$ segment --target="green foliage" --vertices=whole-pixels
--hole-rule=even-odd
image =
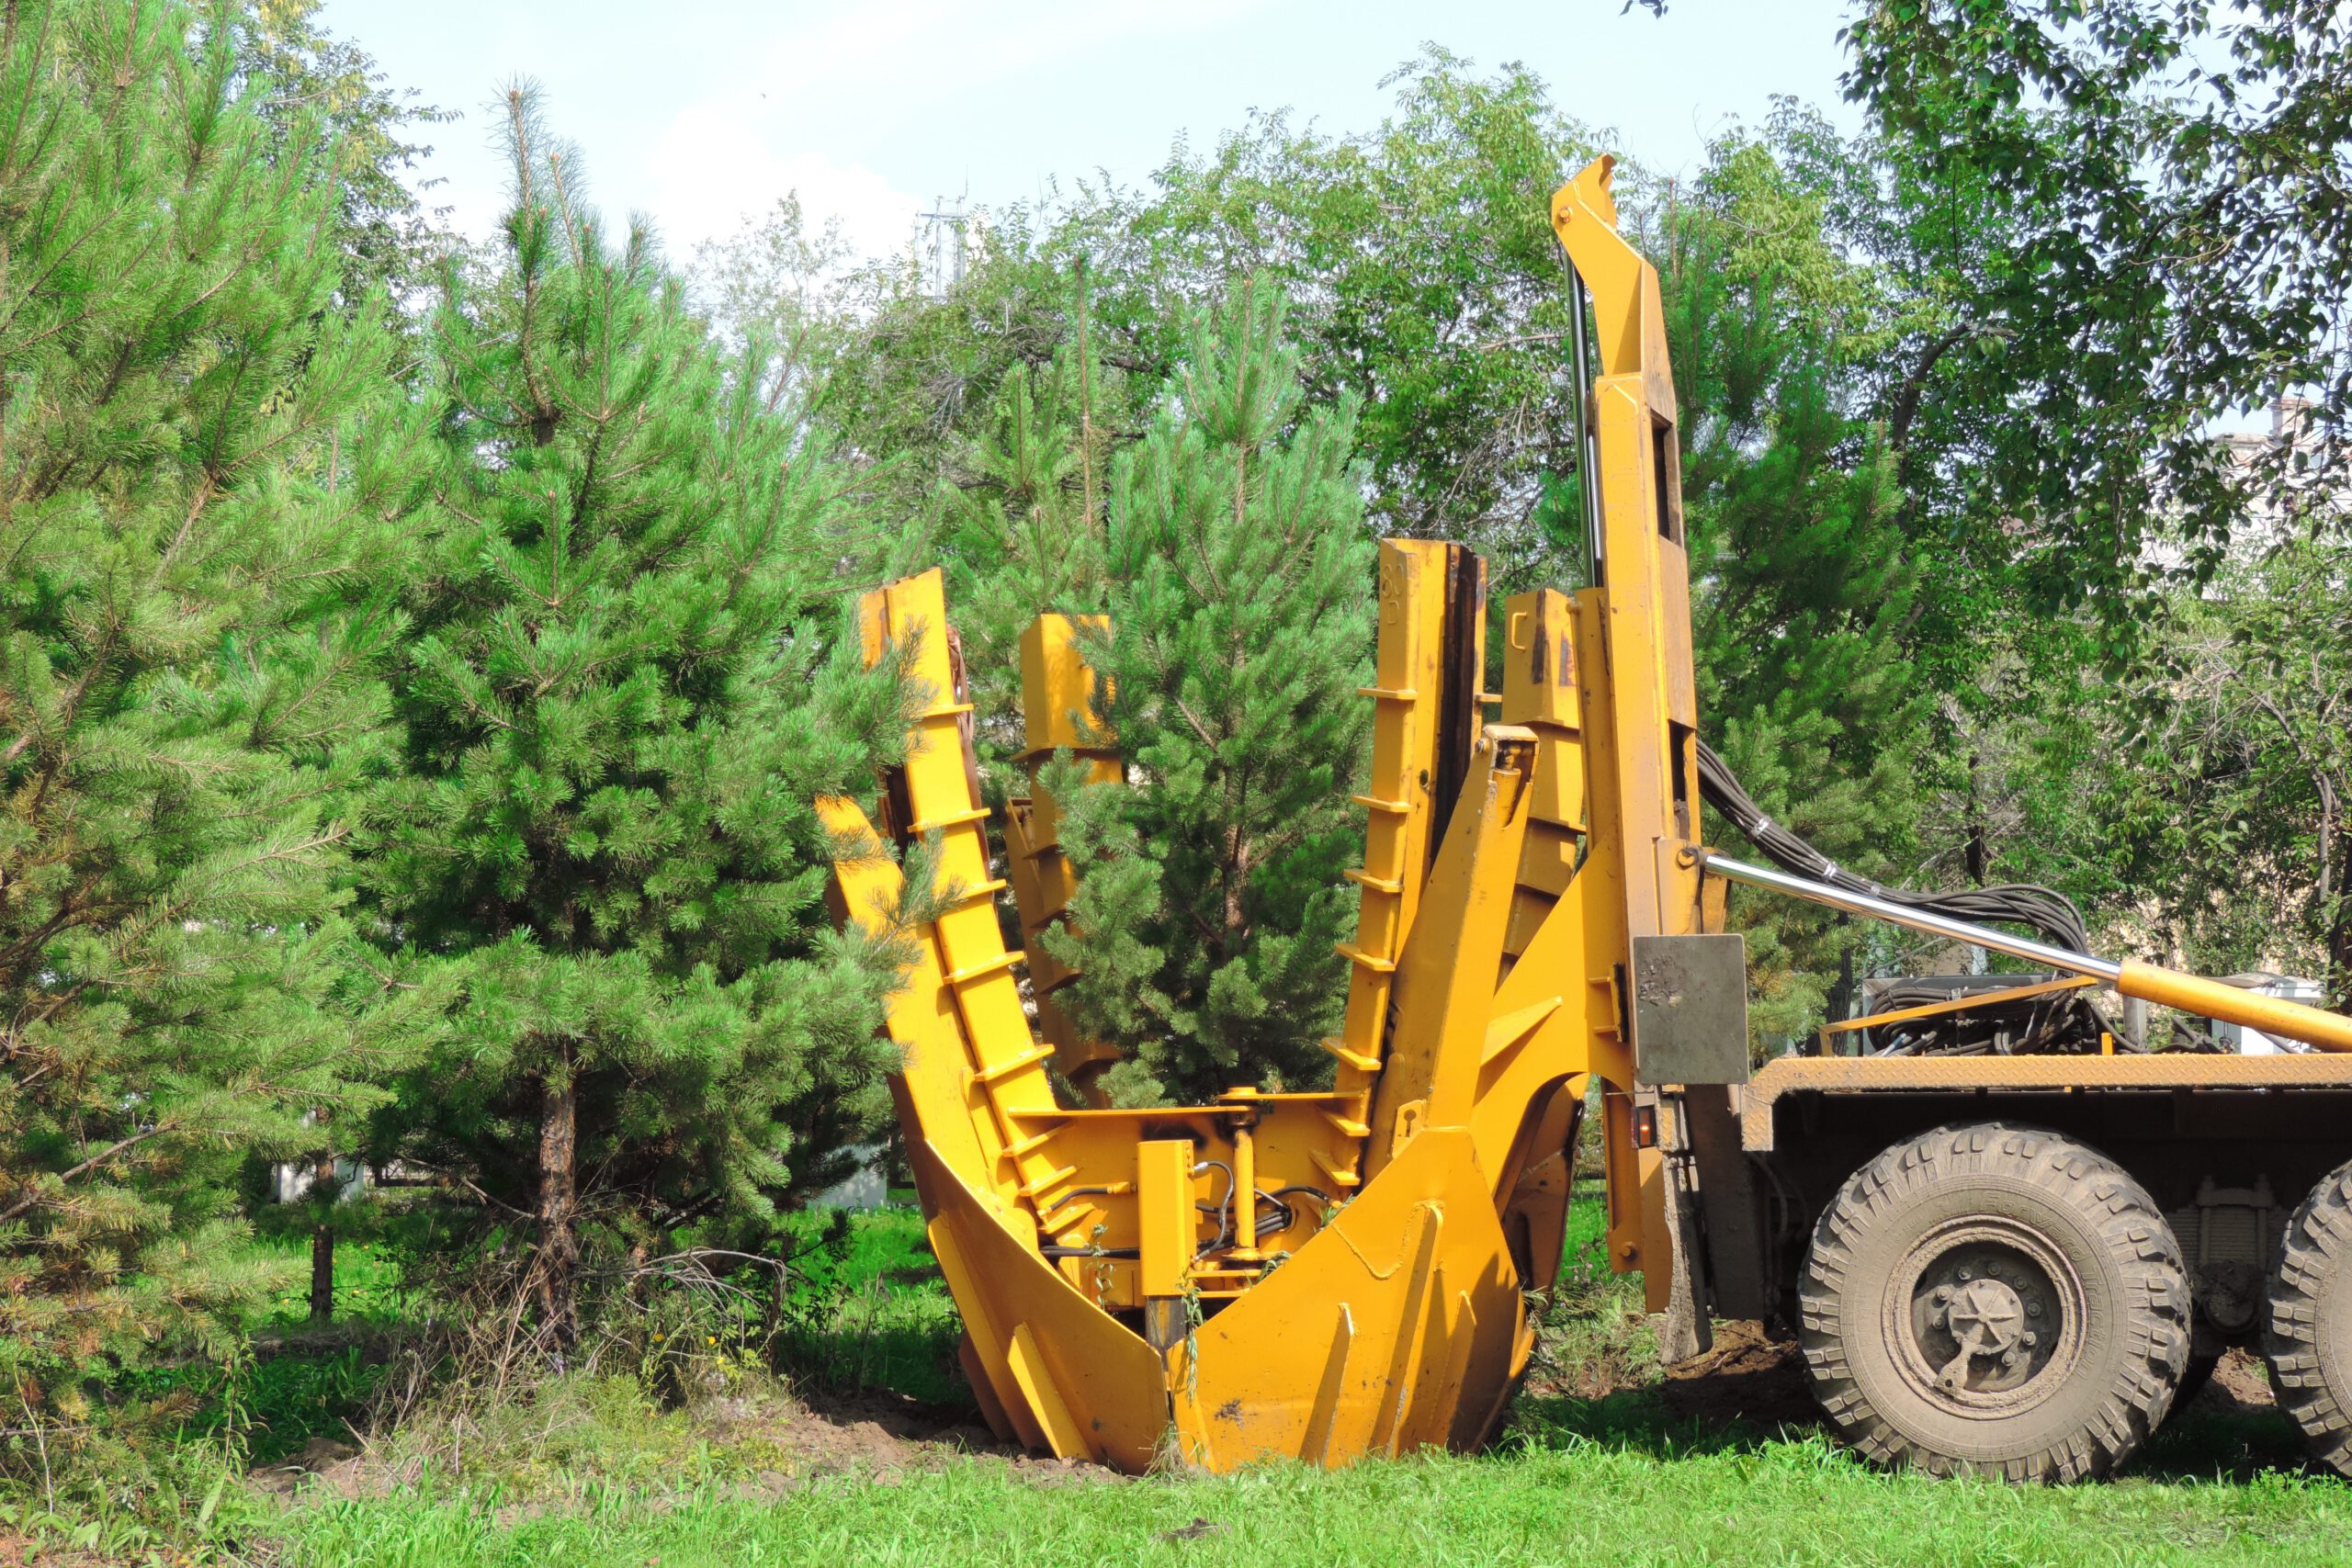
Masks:
[[[770,412],[796,424],[817,416],[825,403],[832,375],[854,340],[853,314],[866,287],[836,219],[811,235],[797,194],[789,194],[756,220],[746,220],[735,234],[697,245],[692,268],[697,302],[718,328],[742,344],[761,344],[765,352],[763,397]]]
[[[973,261],[963,283],[941,295],[913,254],[867,264],[834,276],[825,314],[839,344],[828,362],[815,422],[836,437],[842,457],[868,466],[870,484],[910,525],[899,541],[891,570],[906,573],[938,564],[941,488],[957,481],[1012,369],[1047,366],[1078,334],[1070,268],[1089,250],[1033,235],[1027,215],[1017,210],[972,239]],[[722,298],[733,279],[745,275],[743,252],[755,259],[796,244],[796,229],[781,212],[737,241],[726,257],[707,254],[699,260],[698,282],[707,293]],[[1128,333],[1103,355],[1130,371],[1147,367]]]
[[[786,1222],[794,1241],[783,1305],[768,1352],[774,1366],[795,1390],[806,1394],[856,1395],[884,1391],[935,1406],[965,1405],[972,1397],[956,1359],[963,1328],[929,1247],[921,1211],[908,1206],[854,1213],[802,1212]]]
[[[265,1466],[300,1452],[314,1437],[347,1443],[355,1422],[363,1421],[387,1371],[387,1359],[363,1344],[322,1342],[276,1346],[266,1354],[237,1356],[221,1364],[189,1363],[124,1375],[107,1389],[109,1399],[149,1405],[178,1447],[201,1449]]]
[[[418,103],[416,89],[390,87],[364,50],[328,32],[317,20],[323,0],[246,0],[237,38],[242,73],[262,92],[254,106],[267,131],[266,156],[334,194],[345,300],[356,300],[379,287],[402,299],[429,284],[431,265],[445,241],[411,183],[432,148],[407,140],[418,128],[454,119],[455,114]]]
[[[1840,254],[1828,231],[1820,176],[1772,144],[1735,134],[1717,142],[1702,175],[1660,214],[1645,240],[1660,266],[1684,446],[1682,477],[1694,593],[1694,652],[1702,721],[1759,805],[1827,855],[1874,874],[1901,876],[1921,803],[1917,774],[1931,695],[1915,663],[1920,575],[1883,426],[1871,420],[1856,370],[1878,315],[1871,278]],[[1803,1033],[1822,1016],[1829,975],[1853,952],[1857,932],[1821,911],[1780,899],[1741,897],[1738,918],[1750,941],[1754,1028],[1768,1040]]]
[[[2338,8],[2282,3],[2242,6],[2154,0],[2007,3],[1875,6],[1851,27],[1849,92],[1868,105],[1911,221],[1942,215],[1956,344],[1973,338],[1986,353],[1952,355],[1938,371],[1954,405],[1973,412],[1968,480],[1980,523],[2030,522],[2041,595],[2053,604],[2092,600],[2125,643],[2143,604],[2132,592],[2159,562],[2142,548],[2149,540],[2187,539],[2196,547],[2183,563],[2200,575],[2219,566],[2250,496],[2308,491],[2335,462],[2336,440],[2243,470],[2222,460],[2211,430],[2217,416],[2258,410],[2282,391],[2316,389],[2330,437],[2340,437],[2352,390],[2343,281],[2352,269],[2339,170],[2352,81],[2347,17]]]
[[[950,592],[977,715],[984,782],[1001,793],[1017,793],[1006,766],[1026,743],[1020,716],[1020,636],[1039,615],[1101,608],[1108,592],[1103,498],[1111,488],[1111,418],[1131,419],[1126,385],[1076,335],[1045,364],[1014,363],[954,468],[944,497],[942,530],[953,574]]]
[[[1361,403],[1358,451],[1370,468],[1372,517],[1382,534],[1465,539],[1498,554],[1498,579],[1515,585],[1544,472],[1565,470],[1574,449],[1574,391],[1561,374],[1567,321],[1564,276],[1549,219],[1550,196],[1598,150],[1582,128],[1555,110],[1541,80],[1516,63],[1479,78],[1466,62],[1433,45],[1386,79],[1396,93],[1395,112],[1374,132],[1339,137],[1295,129],[1283,114],[1261,116],[1203,158],[1178,153],[1159,175],[1156,198],[1123,211],[1128,231],[1151,250],[1146,287],[1179,301],[1214,300],[1234,277],[1261,272],[1282,282],[1298,306],[1294,322],[1309,394],[1319,403],[1350,393]]]
[[[216,1358],[277,1287],[278,1268],[251,1248],[233,1201],[240,1162],[312,1152],[378,1096],[366,1086],[399,1062],[414,998],[383,1008],[340,914],[348,789],[381,751],[369,739],[384,703],[371,667],[400,623],[362,581],[406,556],[413,437],[381,298],[342,300],[336,186],[267,153],[282,136],[340,157],[350,148],[242,73],[239,11],[61,2],[11,6],[0,39],[0,765],[7,801],[0,835],[0,1378],[25,1424],[91,1414],[76,1379],[196,1341]]]
[[[1522,66],[1480,76],[1463,60],[1433,47],[1393,73],[1396,109],[1376,130],[1341,137],[1298,128],[1283,114],[1261,115],[1201,155],[1180,145],[1144,190],[1080,183],[1035,209],[1000,213],[974,241],[967,278],[944,299],[910,259],[847,268],[786,209],[697,259],[700,287],[728,321],[789,319],[820,298],[834,338],[819,419],[865,458],[894,465],[883,482],[918,506],[944,480],[989,482],[971,457],[984,430],[1001,426],[1008,373],[1044,374],[1079,336],[1074,266],[1088,268],[1091,363],[1101,368],[1092,406],[1107,439],[1134,434],[1153,389],[1186,355],[1193,318],[1245,276],[1261,276],[1285,288],[1308,400],[1318,404],[1352,392],[1374,532],[1467,538],[1496,553],[1500,582],[1540,577],[1534,520],[1547,473],[1571,462],[1573,396],[1560,373],[1567,317],[1547,199],[1597,148]],[[829,256],[833,283],[808,288],[819,254]]]
[[[1089,658],[1107,680],[1101,717],[1128,760],[1134,782],[1089,785],[1068,758],[1048,768],[1045,786],[1066,806],[1061,840],[1081,877],[1070,931],[1047,938],[1083,976],[1057,994],[1080,1029],[1130,1053],[1110,1074],[1114,1093],[1130,1102],[1212,1094],[1238,1082],[1306,1084],[1327,1069],[1319,1042],[1337,1031],[1346,972],[1335,951],[1352,909],[1340,874],[1356,852],[1362,828],[1345,799],[1370,731],[1366,705],[1356,694],[1369,668],[1374,547],[1362,522],[1361,472],[1352,465],[1354,400],[1306,407],[1278,292],[1253,280],[1196,321],[1188,356],[1148,435],[1118,462],[1105,545],[1111,634],[1088,642]]]
[[[2290,538],[2223,563],[2203,592],[2174,595],[2152,636],[2149,672],[2089,710],[2106,750],[2079,774],[2098,790],[2098,809],[2115,825],[2103,848],[2121,886],[2111,900],[2144,920],[2153,901],[2155,942],[2211,973],[2255,968],[2324,976],[2339,1006],[2352,979],[2352,904],[2345,891],[2352,867],[2343,804],[2352,793],[2352,636],[2341,610],[2352,584],[2352,552],[2332,534]]]
[[[492,1207],[536,1215],[546,1316],[563,1332],[582,1211],[607,1235],[657,1246],[688,1220],[765,1222],[788,1196],[839,1178],[842,1145],[871,1140],[889,1115],[880,1077],[893,1061],[876,1035],[889,964],[862,939],[834,933],[822,905],[830,861],[813,797],[866,788],[903,724],[895,670],[864,671],[844,629],[837,581],[861,577],[872,547],[863,513],[820,445],[766,407],[763,351],[730,357],[713,343],[640,231],[614,243],[572,197],[573,159],[538,133],[528,88],[509,96],[516,199],[492,262],[477,271],[451,262],[433,325],[439,429],[431,550],[401,588],[410,626],[391,675],[401,759],[370,803],[366,886],[403,972],[447,975],[464,990],[447,1032],[380,1124],[381,1146],[470,1182]]]

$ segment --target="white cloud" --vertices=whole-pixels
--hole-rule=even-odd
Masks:
[[[837,217],[845,237],[861,254],[880,254],[905,247],[923,203],[864,164],[843,164],[815,150],[779,154],[746,118],[711,107],[695,107],[677,115],[651,150],[646,162],[654,189],[649,205],[672,258],[684,262],[698,243],[732,233],[746,218],[763,212],[787,193],[797,192],[812,231]]]
[[[676,116],[645,160],[655,194],[651,209],[674,255],[689,254],[695,243],[724,233],[796,188],[812,228],[837,215],[859,251],[875,254],[904,246],[918,211],[935,195],[958,196],[953,186],[921,197],[899,189],[854,154],[904,122],[991,114],[988,85],[1120,43],[1207,29],[1264,6],[1270,0],[1195,0],[1181,6],[1150,0],[866,0],[797,13],[729,70],[723,64],[701,84],[697,102]],[[943,175],[962,163],[952,138],[936,144],[935,171]],[[1124,68],[1143,68],[1140,55]]]

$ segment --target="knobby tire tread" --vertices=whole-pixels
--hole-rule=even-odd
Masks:
[[[2190,1339],[2190,1292],[2177,1241],[2155,1201],[2125,1169],[2094,1149],[2049,1130],[2004,1122],[1976,1122],[1942,1127],[1893,1146],[1858,1170],[1820,1214],[1800,1280],[1800,1343],[1821,1407],[1845,1443],[1876,1464],[1935,1474],[1998,1473],[2015,1482],[2069,1482],[2106,1474],[2139,1450],[2167,1413],[2186,1366]],[[1864,1231],[1896,1221],[1905,1208],[1943,1179],[1995,1171],[2027,1181],[2086,1221],[2114,1263],[2122,1310],[2119,1327],[2130,1345],[2121,1376],[2097,1396],[2069,1429],[2036,1450],[2003,1460],[1996,1468],[1939,1450],[1905,1435],[1871,1403],[1847,1363],[1844,1285]],[[1881,1333],[1877,1304],[1859,1303],[1861,1333]]]
[[[2319,1346],[2319,1317],[2329,1291],[2352,1289],[2352,1166],[2347,1163],[2322,1179],[2298,1207],[2285,1229],[2271,1276],[2266,1308],[2265,1348],[2276,1403],[2301,1429],[2316,1461],[2341,1474],[2352,1477],[2352,1368],[2326,1368]]]

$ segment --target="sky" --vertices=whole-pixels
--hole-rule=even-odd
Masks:
[[[797,191],[812,223],[838,216],[847,238],[868,254],[902,248],[936,200],[996,209],[1038,198],[1075,176],[1142,184],[1181,138],[1205,151],[1254,110],[1282,108],[1334,134],[1374,128],[1392,99],[1381,80],[1432,41],[1484,68],[1521,61],[1549,83],[1556,105],[1591,126],[1620,130],[1619,148],[1662,173],[1697,167],[1708,141],[1735,122],[1759,123],[1774,95],[1794,95],[1856,122],[1838,96],[1838,27],[1854,0],[1670,0],[1662,17],[1618,0],[878,0],[830,4],[747,0],[325,0],[320,20],[375,56],[389,84],[464,118],[426,129],[428,197],[463,233],[486,236],[502,210],[506,168],[494,147],[501,88],[518,75],[537,80],[549,129],[576,147],[593,201],[608,214],[644,213],[679,260]]]

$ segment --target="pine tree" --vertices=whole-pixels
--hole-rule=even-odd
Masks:
[[[1830,243],[1821,197],[1761,143],[1734,135],[1717,142],[1700,178],[1659,216],[1650,247],[1661,272],[1681,414],[1700,708],[1712,739],[1767,812],[1842,863],[1915,886],[1921,882],[1909,853],[1922,804],[1921,751],[1932,708],[1914,655],[1922,594],[1913,549],[1902,528],[1902,493],[1883,429],[1865,417],[1857,381],[1871,347],[1871,283]],[[1893,956],[1884,933],[1806,906],[1741,892],[1735,921],[1748,934],[1755,1031],[1767,1040],[1804,1034],[1840,1000],[1857,957]]]
[[[382,300],[341,297],[335,183],[300,159],[266,156],[282,132],[334,159],[341,148],[242,74],[238,9],[25,0],[0,23],[0,1379],[31,1407],[80,1415],[82,1376],[190,1336],[217,1351],[281,1280],[245,1243],[234,1181],[243,1161],[304,1155],[370,1097],[361,1083],[398,1043],[397,1014],[376,1013],[338,911],[348,793],[383,706],[368,671],[393,623],[357,590],[362,570],[399,560],[410,465],[396,353]]]
[[[578,197],[575,161],[539,131],[532,91],[517,86],[507,99],[516,196],[492,260],[477,274],[452,264],[434,327],[443,440],[431,558],[407,593],[413,631],[393,681],[407,763],[373,806],[369,883],[388,924],[424,968],[455,969],[467,991],[451,1039],[416,1077],[384,1131],[392,1148],[470,1182],[496,1205],[533,1215],[537,1240],[528,1284],[551,1348],[574,1337],[583,1245],[666,1243],[688,1222],[764,1224],[789,1196],[839,1177],[842,1145],[872,1138],[889,1117],[876,1025],[889,965],[831,927],[822,905],[830,858],[810,803],[818,794],[871,789],[880,743],[901,730],[901,692],[888,670],[869,675],[838,636],[845,604],[836,585],[867,545],[837,469],[764,405],[765,364],[718,351],[640,230],[613,243]]]
[[[1087,325],[1084,271],[1077,273],[1071,336],[1045,363],[1017,363],[1007,372],[945,491],[944,543],[954,568],[952,597],[977,714],[981,767],[992,788],[1026,793],[1027,780],[1008,778],[1007,765],[1025,741],[1020,719],[1020,635],[1040,614],[1093,612],[1102,608],[1107,592],[1103,506],[1110,481],[1110,431],[1133,419],[1125,378],[1107,370],[1095,352]]]
[[[1044,782],[1065,806],[1061,840],[1082,876],[1070,932],[1049,937],[1083,976],[1058,995],[1080,1030],[1130,1053],[1108,1080],[1126,1103],[1211,1094],[1238,1083],[1310,1084],[1329,1070],[1320,1041],[1334,1032],[1344,1003],[1345,966],[1335,952],[1352,912],[1341,872],[1360,852],[1361,824],[1346,797],[1362,764],[1372,716],[1356,690],[1369,677],[1375,547],[1363,523],[1363,476],[1351,462],[1355,406],[1351,398],[1307,408],[1277,291],[1251,281],[1194,323],[1188,363],[1168,387],[1149,434],[1117,463],[1105,547],[1111,633],[1089,650],[1110,682],[1102,721],[1119,739],[1133,782],[1082,786],[1083,766],[1057,762]]]

